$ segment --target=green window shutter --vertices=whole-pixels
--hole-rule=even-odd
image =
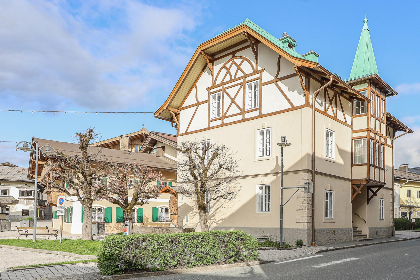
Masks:
[[[66,216],[67,222],[68,223],[69,223],[70,211],[69,206],[67,209],[67,216],[66,214],[67,218]]]
[[[123,222],[123,209],[121,207],[117,207],[116,210],[116,222]]]
[[[103,177],[102,180],[103,185],[106,186],[107,182],[107,178],[105,177]]]
[[[157,186],[160,186],[160,182],[158,180],[157,182]]]
[[[83,205],[82,207],[82,212],[81,221],[83,224],[83,213],[84,215],[83,209]]]
[[[57,211],[54,211],[53,214],[53,219],[57,219]]]
[[[172,182],[168,182],[168,184],[171,188],[172,186]]]
[[[153,207],[152,210],[152,221],[154,222],[158,221],[158,209],[157,207]]]
[[[64,209],[64,214],[63,218],[65,223],[67,222],[67,208]]]
[[[70,223],[72,223],[73,217],[73,206],[71,206],[70,209]]]
[[[138,208],[137,211],[137,222],[139,223],[143,223],[143,208]]]
[[[107,223],[111,223],[112,221],[112,207],[107,207],[106,209],[105,207],[104,216],[104,221]]]

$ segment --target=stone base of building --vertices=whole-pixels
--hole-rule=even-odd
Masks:
[[[315,229],[315,240],[316,245],[322,245],[338,243],[348,242],[352,241],[353,237],[352,235],[353,233],[353,229],[351,228],[317,228],[319,229]]]
[[[385,238],[392,237],[394,233],[394,228],[392,227],[369,227],[368,230],[369,230],[368,234],[368,238],[376,239],[381,238]]]

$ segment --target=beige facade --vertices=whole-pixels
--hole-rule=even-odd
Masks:
[[[294,53],[295,41],[286,34],[275,43],[272,38],[254,30],[262,30],[250,21],[246,22],[200,45],[168,99],[155,114],[158,118],[170,121],[177,125],[179,142],[208,140],[228,146],[236,153],[242,175],[236,180],[240,190],[235,200],[227,203],[215,202],[209,215],[211,229],[240,229],[259,237],[268,237],[274,240],[279,240],[280,213],[280,149],[277,145],[285,135],[291,146],[284,148],[284,187],[301,187],[307,182],[314,182],[313,193],[307,193],[300,189],[295,196],[291,197],[296,189],[284,190],[284,201],[291,198],[285,206],[284,225],[285,241],[292,244],[299,238],[306,244],[324,244],[353,240],[355,227],[362,231],[356,235],[373,238],[392,235],[393,215],[392,177],[393,163],[393,140],[396,130],[402,130],[407,127],[387,113],[379,101],[379,112],[374,115],[355,113],[355,103],[370,104],[370,92],[385,102],[389,86],[378,83],[379,77],[372,77],[347,83],[329,72],[317,63],[317,58],[307,59]],[[197,227],[198,216],[191,198],[183,197],[179,202],[180,224],[185,227]],[[373,165],[369,163],[370,138],[380,147],[376,153],[379,158]]]
[[[420,175],[416,171],[418,170],[409,169],[407,165],[403,165],[394,171],[395,183],[395,191],[394,217],[397,218],[408,218],[406,219],[420,218]]]

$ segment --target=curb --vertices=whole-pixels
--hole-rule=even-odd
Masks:
[[[351,245],[344,246],[338,247],[331,247],[317,251],[316,254],[319,253],[331,251],[341,250],[367,246],[382,244],[390,243],[395,242],[406,241],[411,240],[420,239],[420,237],[409,237],[407,238],[401,238],[389,240],[374,242],[367,243],[363,243]]]
[[[58,251],[46,250],[42,249],[38,249],[22,247],[6,245],[0,245],[0,248],[15,249],[15,250],[28,251],[32,252],[50,254],[54,254],[62,256],[75,257],[86,257],[86,259],[93,259],[97,258],[97,256],[91,255],[82,255],[68,252]]]

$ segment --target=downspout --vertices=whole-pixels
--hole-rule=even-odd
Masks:
[[[313,93],[312,100],[312,181],[313,185],[312,200],[312,246],[315,246],[315,221],[314,217],[315,211],[314,207],[315,197],[315,100],[320,91],[331,84],[333,81],[333,75],[331,75],[330,78],[329,82],[323,86]]]

